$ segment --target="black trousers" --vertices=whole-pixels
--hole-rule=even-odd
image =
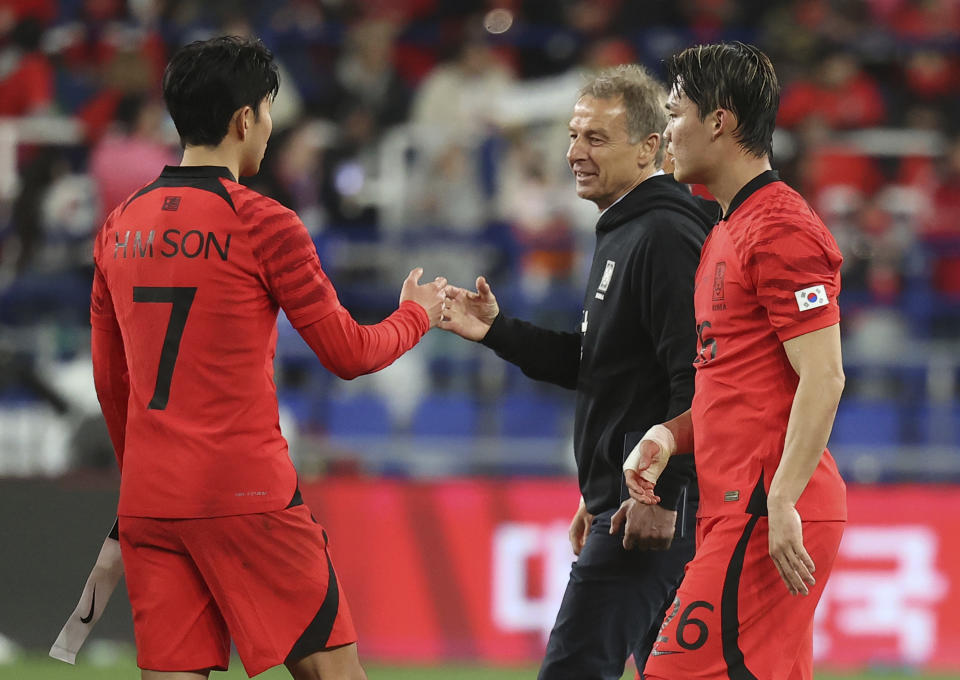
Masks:
[[[654,643],[667,608],[671,603],[682,578],[685,564],[694,556],[698,490],[694,487],[688,491],[678,510],[677,531],[670,549],[665,551],[625,551],[622,546],[623,535],[609,535],[610,521],[615,509],[595,516],[585,545],[579,557],[572,565],[568,584],[553,628],[550,635],[538,680],[620,680],[627,658],[632,654],[641,672]]]

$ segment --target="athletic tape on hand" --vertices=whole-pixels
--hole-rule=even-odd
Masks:
[[[75,609],[71,614],[49,652],[49,656],[70,664],[75,664],[77,653],[101,616],[112,593],[116,587],[123,572],[123,567],[119,542],[109,536],[104,541],[96,562],[86,582],[79,601]]]
[[[639,473],[641,478],[655,484],[670,458],[676,451],[676,443],[672,432],[662,424],[657,424],[650,428],[632,450],[623,464],[623,470],[637,470],[640,463],[642,441],[652,441],[660,447],[660,454],[654,462],[647,468]]]

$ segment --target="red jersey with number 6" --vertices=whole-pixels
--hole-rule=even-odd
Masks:
[[[336,292],[323,272],[310,236],[294,212],[237,183],[225,167],[167,167],[159,178],[112,212],[95,240],[95,280],[91,300],[91,324],[105,330],[120,329],[129,377],[129,395],[123,451],[119,515],[155,517],[209,517],[284,509],[291,501],[297,488],[296,474],[279,427],[273,368],[279,307],[299,330],[341,309]]]
[[[833,237],[802,197],[769,170],[753,180],[736,196],[725,218],[714,227],[703,247],[695,284],[695,308],[698,336],[696,384],[692,408],[700,498],[699,516],[705,517],[758,511],[782,456],[788,419],[799,380],[782,347],[785,341],[838,323],[841,255]],[[826,449],[796,508],[804,520],[846,520],[846,489],[831,455]]]

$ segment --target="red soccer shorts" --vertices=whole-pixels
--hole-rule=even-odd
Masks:
[[[119,521],[119,535],[128,591],[132,607],[139,668],[160,671],[183,671],[228,668],[231,637],[249,676],[254,675],[286,661],[295,661],[315,652],[356,642],[357,638],[349,608],[339,586],[327,549],[326,534],[305,505],[298,505],[281,511],[200,519],[154,519],[123,516]]]
[[[814,613],[836,557],[845,522],[802,522],[804,546],[814,562],[816,583],[807,595],[791,596],[768,553],[768,522],[766,517],[744,514],[699,519],[698,524],[698,545],[695,557],[687,566],[685,575],[667,615],[645,669],[645,680],[809,680],[813,677],[812,648]]]

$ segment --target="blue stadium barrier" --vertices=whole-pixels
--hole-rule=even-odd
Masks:
[[[872,401],[851,398],[841,400],[828,445],[894,446],[901,442],[901,416],[899,406],[894,401]]]
[[[421,401],[414,412],[411,424],[411,434],[418,436],[474,436],[480,433],[481,412],[477,401],[468,395],[439,393],[428,396]]]
[[[390,435],[393,429],[387,403],[380,397],[371,393],[339,397],[331,397],[326,402],[325,417],[326,431],[333,436],[376,435]]]
[[[573,419],[573,411],[555,399],[547,396],[524,392],[507,394],[497,405],[497,412],[501,435],[517,437],[557,437],[567,433],[565,418]]]

